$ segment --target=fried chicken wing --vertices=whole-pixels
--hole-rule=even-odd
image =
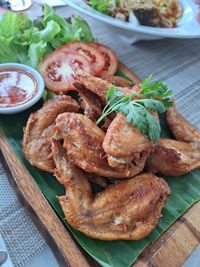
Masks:
[[[84,111],[84,115],[91,119],[94,122],[96,122],[101,115],[102,113],[103,107],[101,103],[100,99],[97,95],[90,91],[82,85],[78,83],[74,83],[74,85],[76,88],[82,101],[81,106],[82,107]],[[100,127],[102,130],[106,131],[111,122],[111,119],[107,117],[105,117]]]
[[[188,142],[200,142],[200,132],[191,125],[180,113],[176,111],[175,104],[167,110],[167,123],[170,129],[176,140]]]
[[[146,137],[137,129],[132,127],[132,125],[128,124],[125,117],[122,113],[118,113],[117,115],[111,123],[106,133],[103,143],[103,148],[107,155],[109,165],[119,170],[124,170],[128,169],[132,172],[135,169],[135,176],[142,171],[144,167],[151,145],[150,139]]]
[[[131,156],[136,153],[140,153],[148,149],[151,143],[150,142],[149,138],[145,137],[137,128],[133,128],[132,125],[128,124],[125,117],[122,113],[118,113],[110,125],[108,129],[103,143],[103,147],[106,153],[116,157],[126,157]]]
[[[150,173],[144,173],[134,178],[125,181],[121,181],[114,185],[110,186],[95,196],[92,192],[91,187],[86,176],[83,171],[73,166],[67,157],[62,145],[54,140],[52,148],[54,159],[56,165],[57,171],[56,175],[61,183],[66,187],[66,195],[58,197],[66,218],[66,219],[71,226],[89,236],[93,238],[105,240],[137,240],[142,238],[149,234],[155,227],[161,215],[161,211],[168,197],[170,190],[165,180]]]
[[[103,108],[101,103],[100,100],[97,95],[96,95],[80,84],[78,83],[74,83],[74,85],[78,92],[82,102],[82,106],[84,111],[84,115],[91,119],[92,121],[96,122],[97,119],[101,116]]]
[[[134,154],[133,156],[129,157],[115,157],[108,155],[107,154],[107,159],[109,164],[112,168],[116,169],[121,172],[125,172],[130,173],[130,177],[135,177],[133,176],[137,175],[143,171],[147,158],[150,152],[150,148],[149,150],[141,152],[142,153]]]
[[[163,174],[161,175],[177,176],[185,174],[196,168],[200,167],[200,144],[191,142],[187,143],[170,139],[160,139],[148,158],[147,165],[153,172]]]
[[[81,84],[85,87],[90,91],[94,93],[99,96],[101,100],[104,105],[106,104],[106,93],[108,89],[112,84],[110,82],[97,77],[95,77],[79,69],[77,70],[76,71],[76,81]],[[122,91],[125,95],[131,94],[138,91],[138,86],[137,86],[130,89],[129,87],[118,87],[118,89]]]
[[[103,77],[104,80],[106,80],[115,86],[120,87],[127,87],[131,89],[132,85],[133,87],[133,82],[130,81],[119,76],[109,76],[107,77]]]
[[[110,167],[107,162],[106,155],[102,147],[103,139],[104,141],[105,134],[98,126],[87,117],[81,114],[71,113],[63,113],[57,117],[56,122],[56,128],[59,130],[60,134],[64,140],[64,144],[63,145],[67,152],[69,159],[73,164],[90,173],[94,173],[98,175],[106,177],[121,178],[132,177],[130,171],[126,172],[120,172]]]
[[[174,105],[168,109],[167,114],[167,122],[170,129],[172,133],[177,140],[167,139],[160,139],[159,141],[152,151],[147,161],[147,165],[153,172],[171,176],[176,176],[185,174],[199,167],[200,167],[200,134],[181,114],[176,111],[175,105]]]
[[[89,181],[93,184],[95,184],[101,187],[101,188],[105,188],[108,187],[109,183],[108,185],[108,179],[104,178],[106,177],[99,176],[95,174],[89,173],[87,173],[87,177]]]
[[[55,120],[58,114],[69,111],[78,112],[79,106],[70,96],[60,95],[55,98],[45,103],[43,107],[36,112],[30,115],[26,127],[24,131],[23,144],[23,151],[26,158],[33,166],[37,167],[42,170],[49,172],[53,172],[55,167],[52,157],[51,150],[51,139],[56,137],[58,134],[57,130],[54,128],[55,124]]]

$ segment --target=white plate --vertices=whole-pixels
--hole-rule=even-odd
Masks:
[[[200,26],[196,20],[195,16],[196,14],[196,7],[192,0],[179,0],[183,8],[183,14],[176,28],[158,28],[139,25],[134,15],[130,17],[130,22],[125,22],[118,19],[113,18],[103,14],[93,9],[86,4],[85,0],[64,0],[68,5],[85,14],[108,24],[116,27],[116,31],[117,29],[122,35],[122,29],[125,35],[129,35],[134,33],[134,37],[135,41],[143,39],[155,39],[167,37],[174,38],[200,38]]]

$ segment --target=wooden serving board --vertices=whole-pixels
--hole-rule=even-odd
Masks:
[[[57,256],[61,255],[64,262],[62,262],[62,266],[80,267],[99,266],[90,257],[86,255],[73,239],[61,222],[33,179],[25,167],[16,156],[2,132],[0,132],[0,147],[7,164],[12,174],[17,190],[31,209],[32,213],[39,220],[34,220],[35,224],[37,222],[50,243],[55,254]],[[133,266],[136,267],[142,267],[147,266],[152,267],[180,267],[191,254],[200,242],[200,202],[198,202],[187,212],[153,244],[148,246],[147,248],[140,256]],[[136,81],[140,81],[139,78],[122,64],[119,65],[119,70],[132,79]]]

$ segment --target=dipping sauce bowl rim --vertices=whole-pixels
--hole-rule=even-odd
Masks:
[[[37,86],[37,90],[35,94],[32,98],[25,102],[11,107],[0,107],[0,114],[11,114],[18,113],[25,110],[29,108],[39,101],[43,94],[45,86],[44,83],[44,81],[40,73],[35,69],[27,65],[19,63],[2,63],[4,64],[0,64],[0,71],[2,71],[4,69],[12,69],[21,70],[28,73],[33,76],[33,77],[36,81]]]

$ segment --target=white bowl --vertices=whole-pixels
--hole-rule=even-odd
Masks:
[[[3,64],[0,64],[0,70],[3,69],[20,69],[23,71],[30,73],[35,79],[37,83],[38,89],[37,87],[37,91],[35,94],[31,99],[24,103],[22,103],[18,105],[10,107],[0,107],[0,114],[13,114],[21,112],[29,108],[39,101],[40,98],[42,97],[44,90],[45,87],[43,79],[39,72],[31,67],[28,66],[23,64],[13,63],[7,63]]]
[[[115,27],[116,32],[123,36],[124,35],[127,39],[127,41],[129,36],[130,41],[134,42],[140,40],[147,40],[158,39],[167,37],[174,38],[200,38],[200,26],[196,20],[195,15],[196,17],[196,7],[192,0],[179,0],[183,8],[183,14],[181,18],[178,22],[177,27],[173,28],[160,28],[145,26],[140,25],[134,15],[131,16],[129,23],[103,14],[95,10],[88,5],[85,0],[64,0],[68,5],[85,14],[110,25]]]

